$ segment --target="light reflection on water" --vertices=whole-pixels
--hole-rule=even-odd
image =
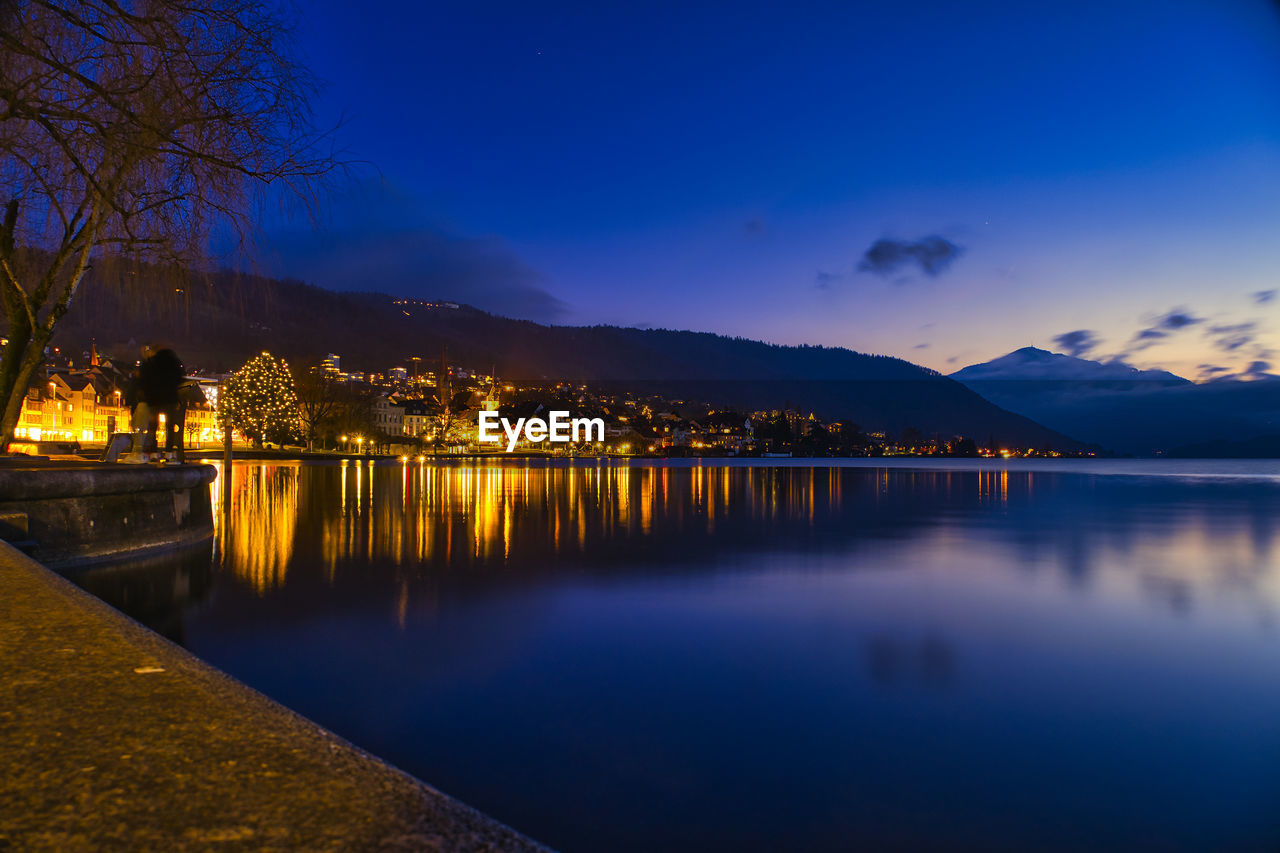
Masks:
[[[1280,515],[1280,484],[1271,472],[1200,463],[1168,476],[1110,476],[1106,463],[1087,463],[1082,474],[1035,466],[971,464],[946,468],[700,465],[379,464],[236,464],[227,516],[220,518],[211,595],[188,605],[184,639],[197,654],[455,796],[563,849],[847,849],[851,847],[1273,849],[1280,838]]]

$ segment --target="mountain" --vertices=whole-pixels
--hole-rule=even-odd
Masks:
[[[204,273],[117,264],[95,269],[60,326],[55,343],[73,353],[86,352],[94,338],[100,351],[131,355],[140,341],[164,341],[173,346],[190,367],[218,371],[232,369],[263,348],[297,361],[316,361],[330,351],[341,354],[344,370],[382,371],[416,357],[433,366],[447,347],[449,363],[523,380],[563,379],[749,410],[791,406],[829,419],[852,419],[868,431],[896,433],[913,426],[927,436],[967,435],[984,444],[991,438],[1006,444],[1077,449],[1080,443],[998,407],[951,379],[900,359],[826,347],[788,347],[706,333],[601,326],[583,327],[552,326],[500,317],[454,303],[411,300],[374,293],[336,293],[300,283],[229,272]]]
[[[1022,414],[1051,428],[1116,451],[1144,455],[1198,448],[1203,452],[1237,443],[1280,431],[1280,379],[1264,377],[1248,381],[1226,380],[1197,384],[1165,371],[1139,370],[1123,363],[1100,363],[1028,347],[982,364],[971,365],[950,376],[1004,409]],[[1271,447],[1265,441],[1256,446]]]
[[[1184,445],[1171,450],[1168,455],[1177,458],[1232,458],[1243,459],[1280,458],[1280,434],[1272,434],[1239,441],[1226,440]]]
[[[988,362],[969,366],[951,374],[951,378],[964,383],[993,381],[1000,380],[1117,384],[1154,382],[1169,386],[1190,385],[1190,381],[1166,371],[1156,370],[1141,370],[1124,363],[1115,361],[1103,363],[1052,352],[1028,346]]]

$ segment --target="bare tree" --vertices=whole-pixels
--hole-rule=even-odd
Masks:
[[[309,103],[315,81],[296,58],[287,9],[255,0],[0,0],[0,306],[6,319],[8,343],[0,357],[0,447],[11,441],[26,389],[60,318],[66,313],[83,278],[94,262],[122,252],[157,260],[195,261],[207,255],[211,234],[225,232],[243,239],[267,200],[295,199],[313,211],[319,179],[331,173],[336,163],[313,128]]]
[[[339,381],[321,364],[314,364],[295,371],[294,379],[300,414],[308,449],[314,450],[315,441],[322,424],[336,417],[349,396]]]
[[[471,409],[471,399],[473,395],[471,391],[465,390],[453,393],[447,401],[443,401],[442,410],[440,415],[441,421],[440,430],[436,440],[437,447],[448,442],[449,434],[452,427],[457,419]]]
[[[372,435],[378,430],[375,423],[374,404],[379,395],[376,389],[367,385],[356,383],[342,383],[341,389],[340,404],[325,424],[337,433],[345,433],[349,435]]]

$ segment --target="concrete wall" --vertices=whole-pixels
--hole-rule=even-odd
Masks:
[[[162,467],[88,463],[76,464],[37,463],[28,465],[0,467],[0,514],[4,537],[50,568],[65,569],[131,556],[140,556],[203,542],[213,535],[213,522],[209,487],[216,476],[216,469],[208,465]]]

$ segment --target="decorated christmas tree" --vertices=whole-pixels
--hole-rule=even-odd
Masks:
[[[230,376],[220,392],[218,417],[222,427],[228,425],[260,446],[264,441],[280,444],[299,440],[302,432],[298,404],[292,376],[284,359],[277,359],[264,350]]]

